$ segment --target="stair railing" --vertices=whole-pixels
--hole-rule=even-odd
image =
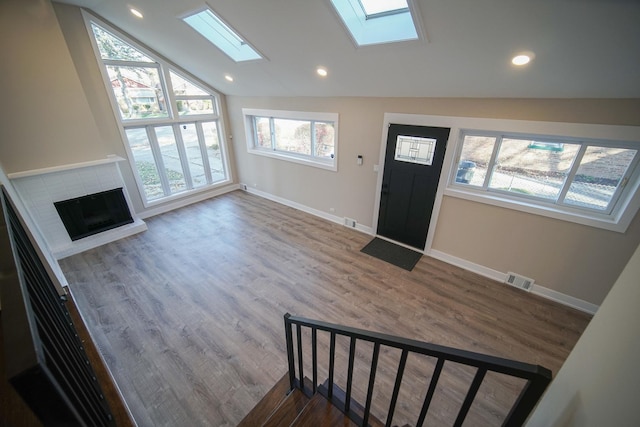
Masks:
[[[287,313],[284,317],[290,385],[291,389],[298,388],[309,395],[320,391],[330,401],[358,425],[367,426],[369,420],[379,354],[382,345],[401,350],[401,354],[385,425],[391,426],[408,355],[414,353],[428,356],[438,359],[417,421],[416,426],[422,426],[438,383],[445,362],[453,362],[477,368],[476,372],[455,420],[454,426],[461,426],[487,373],[494,372],[526,380],[525,384],[506,417],[502,425],[506,427],[514,427],[522,425],[539,400],[552,378],[551,371],[541,366],[418,341],[294,316]],[[352,410],[351,392],[352,388],[356,343],[357,340],[373,343],[373,351],[365,405],[360,414]],[[349,339],[347,382],[344,398],[339,399],[334,396],[334,380],[336,336],[343,336]],[[317,330],[330,333],[329,353],[328,384],[327,389],[318,386],[318,363]],[[306,384],[303,364],[302,331],[303,326],[311,330],[312,370],[311,388]],[[296,329],[297,355],[297,373],[294,353],[293,330],[294,324]]]

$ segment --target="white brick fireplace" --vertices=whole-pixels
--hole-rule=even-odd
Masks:
[[[147,230],[146,224],[135,215],[117,162],[125,160],[116,156],[109,156],[107,159],[11,174],[9,176],[22,201],[44,238],[55,258],[59,259]],[[53,203],[115,189],[121,187],[134,222],[74,241],[71,240]]]

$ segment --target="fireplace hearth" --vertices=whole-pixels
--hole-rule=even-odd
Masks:
[[[55,202],[54,205],[72,241],[74,241],[134,222],[125,199],[122,188],[118,188],[71,199]]]

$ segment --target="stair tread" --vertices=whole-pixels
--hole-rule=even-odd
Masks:
[[[277,382],[248,414],[241,421],[238,425],[238,427],[250,427],[261,426],[280,405],[287,397],[287,393],[290,387],[288,372]]]
[[[263,427],[270,427],[289,426],[297,417],[306,406],[310,399],[299,389],[294,389],[271,415],[267,421],[263,424]]]
[[[346,397],[346,392],[335,383],[333,385],[333,400],[334,402],[338,401],[339,409],[337,410],[344,409],[343,405]],[[364,411],[365,408],[357,401],[351,398],[350,412],[361,418],[363,417]],[[372,414],[370,412],[368,422],[369,427],[384,427],[385,424]],[[319,391],[323,396],[327,396],[328,386],[328,380],[319,386]]]
[[[299,415],[291,425],[291,427],[310,427],[327,426],[336,427],[340,426],[349,427],[356,427],[358,426],[323,396],[318,393],[312,397]]]

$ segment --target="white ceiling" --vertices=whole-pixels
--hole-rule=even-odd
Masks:
[[[260,62],[235,63],[177,18],[204,5],[202,0],[65,0],[60,2],[86,7],[225,94],[249,96],[361,96],[586,98],[640,98],[640,0],[415,0],[428,41],[393,44],[356,48],[328,0],[208,0],[209,5],[268,59]],[[528,66],[518,69],[510,64],[510,58],[522,50],[534,51],[536,57]],[[318,65],[326,66],[330,75],[323,79],[314,74]],[[128,11],[130,5],[144,13],[144,20],[137,19]],[[236,80],[231,84],[224,79],[226,73]]]

